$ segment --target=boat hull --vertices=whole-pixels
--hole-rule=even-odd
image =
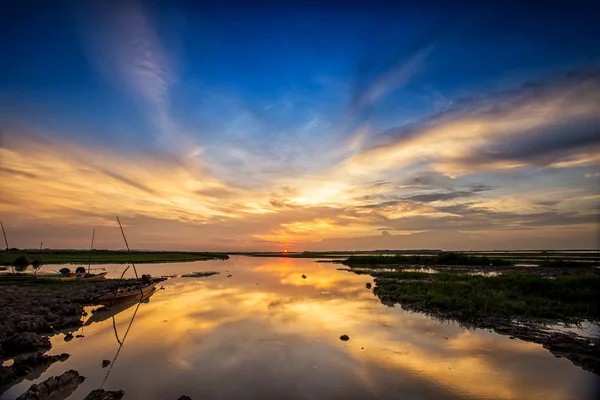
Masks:
[[[115,294],[114,291],[106,294],[97,299],[98,304],[107,303],[128,300],[139,298],[141,300],[149,294],[155,290],[156,282],[148,285],[141,288],[134,286],[125,291],[120,291]]]
[[[124,311],[141,302],[149,301],[150,297],[156,292],[155,286],[153,289],[143,296],[143,298],[135,298],[123,299],[120,301],[115,300],[115,302],[109,307],[106,306],[95,312],[85,321],[84,326],[88,326],[94,323],[101,322],[115,316],[120,313]]]
[[[104,273],[95,274],[87,276],[78,276],[77,279],[88,281],[94,281],[103,280],[106,278],[107,272],[102,272]]]

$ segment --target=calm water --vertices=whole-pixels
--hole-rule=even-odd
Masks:
[[[33,384],[72,368],[88,378],[69,398],[80,399],[96,388],[125,391],[125,399],[176,399],[185,393],[195,399],[466,399],[591,399],[599,392],[600,378],[572,365],[570,361],[556,358],[540,346],[484,331],[466,331],[454,324],[442,324],[421,315],[382,305],[365,286],[371,277],[336,270],[337,264],[319,263],[306,259],[250,258],[238,256],[225,261],[139,265],[140,272],[157,275],[219,270],[221,275],[198,279],[176,278],[162,283],[166,289],[157,291],[146,304],[129,308],[114,317],[121,341],[130,323],[130,329],[112,369],[100,367],[103,359],[112,360],[119,347],[110,319],[83,327],[84,338],[65,343],[62,335],[54,337],[50,354],[69,353],[72,357],[65,362],[54,364],[37,379],[22,382],[5,393],[2,398],[13,399]],[[118,276],[124,266],[106,265],[110,277]],[[350,335],[347,343],[339,340],[341,334]]]

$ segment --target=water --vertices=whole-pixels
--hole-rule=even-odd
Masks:
[[[257,258],[236,256],[227,261],[139,265],[139,272],[157,275],[220,270],[220,275],[200,279],[176,278],[162,283],[166,289],[157,291],[147,304],[135,305],[114,316],[120,340],[131,322],[131,327],[112,369],[100,367],[103,359],[112,360],[119,348],[111,318],[82,327],[83,338],[65,342],[62,335],[54,336],[51,354],[68,353],[72,356],[67,361],[53,365],[35,379],[22,382],[3,394],[2,399],[14,399],[30,386],[72,368],[87,378],[69,399],[81,399],[92,390],[101,387],[110,390],[124,389],[126,399],[176,399],[185,393],[195,399],[450,399],[466,398],[489,399],[592,399],[600,386],[600,378],[554,356],[539,345],[511,339],[483,330],[467,331],[454,324],[442,324],[422,315],[382,305],[365,286],[371,277],[337,270],[336,264],[316,263],[311,259]],[[110,277],[118,277],[123,265],[106,265]],[[343,333],[351,337],[347,343],[338,339]]]

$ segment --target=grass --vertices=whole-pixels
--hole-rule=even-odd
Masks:
[[[31,260],[42,258],[43,264],[54,264],[77,263],[87,264],[90,260],[90,254],[92,263],[129,263],[130,259],[127,251],[115,250],[94,250],[90,252],[89,250],[54,250],[50,249],[38,250],[29,250],[12,249],[11,254],[13,262],[18,256],[22,255]],[[225,260],[229,258],[227,254],[200,252],[174,252],[132,251],[131,255],[135,263],[179,262],[211,260]],[[8,254],[6,250],[0,252],[0,265],[10,265]]]
[[[514,264],[511,261],[500,258],[492,258],[477,256],[467,255],[459,253],[449,252],[443,252],[435,255],[419,256],[410,255],[378,256],[350,256],[343,264],[351,267],[355,266],[384,267],[391,265],[407,264],[426,265],[452,265],[475,266],[510,266]]]
[[[398,303],[417,309],[447,316],[463,322],[470,322],[487,317],[541,319],[551,319],[574,322],[586,319],[598,321],[600,317],[600,277],[592,274],[572,274],[549,279],[537,274],[522,272],[510,272],[494,277],[475,276],[459,273],[446,273],[430,274],[415,272],[408,273],[399,271],[377,275],[374,292],[384,301]]]

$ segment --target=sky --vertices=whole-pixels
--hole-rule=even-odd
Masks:
[[[11,247],[86,248],[95,227],[97,248],[124,248],[115,216],[122,220],[131,247],[142,249],[237,251],[412,249],[476,250],[485,249],[598,249],[600,245],[600,38],[600,8],[592,2],[569,2],[559,6],[522,2],[429,2],[303,3],[269,2],[251,3],[174,1],[41,2],[3,1],[0,24],[0,213]]]

